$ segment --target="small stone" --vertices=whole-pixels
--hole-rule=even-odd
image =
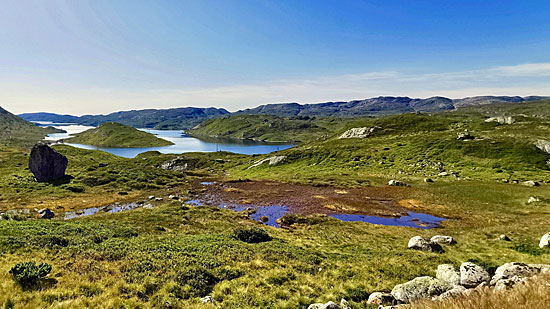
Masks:
[[[415,236],[410,239],[408,244],[408,248],[410,249],[423,251],[432,252],[443,252],[443,248],[438,244],[432,242],[421,236]]]
[[[211,296],[207,296],[205,297],[200,299],[201,303],[206,304],[212,304],[216,303],[215,299]]]
[[[522,185],[530,187],[534,187],[539,186],[539,183],[531,180],[523,182],[522,181]]]
[[[540,202],[541,200],[539,198],[535,197],[530,197],[527,202],[528,204]]]
[[[150,200],[152,200],[156,198],[154,197],[156,196],[152,195],[147,198]]]
[[[341,309],[351,309],[351,306],[348,301],[346,301],[343,297],[340,302],[340,305]]]
[[[387,293],[379,292],[375,292],[370,294],[368,300],[367,299],[367,304],[372,305],[382,306],[387,305],[391,305],[395,303],[396,301],[394,297],[391,294]]]
[[[263,222],[265,222],[269,221],[269,218],[267,216],[263,216],[259,219]]]
[[[449,173],[444,171],[444,172],[439,173],[438,176],[443,176],[441,177],[449,176]]]
[[[391,179],[388,183],[389,186],[408,186],[408,184],[407,183]]]
[[[456,241],[450,236],[436,235],[431,238],[430,241],[441,245],[442,244],[456,244]]]
[[[38,211],[38,215],[37,217],[41,219],[52,219],[55,215],[55,213],[51,210],[49,208],[45,208]]]
[[[425,177],[424,182],[429,183],[433,183],[434,181],[430,178],[426,178]]]
[[[155,198],[155,201],[163,201],[163,198],[159,197]]]
[[[511,241],[511,240],[507,235],[503,234],[502,233],[499,237],[500,240],[505,241]]]

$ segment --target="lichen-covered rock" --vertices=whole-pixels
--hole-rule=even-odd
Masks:
[[[535,144],[536,147],[545,152],[549,154],[550,154],[550,141],[544,140],[538,140]]]
[[[524,278],[515,276],[507,279],[501,279],[495,282],[494,287],[495,291],[503,291],[511,288],[515,285],[520,283],[524,283],[529,278]]]
[[[57,152],[47,145],[43,144],[37,144],[32,148],[29,160],[29,168],[38,182],[46,182],[58,179],[64,177],[68,163],[68,159],[63,155]]]
[[[532,276],[538,273],[540,269],[521,263],[513,262],[511,263],[507,263],[501,266],[496,269],[495,274],[490,281],[490,285],[495,285],[499,280],[510,279],[515,277],[520,278],[527,278]]]
[[[346,301],[343,297],[340,302],[340,308],[343,309],[352,309],[352,308],[348,301]]]
[[[547,233],[542,236],[540,241],[539,243],[539,247],[541,248],[550,247],[550,233]]]
[[[423,251],[432,252],[443,252],[443,248],[438,244],[432,242],[425,238],[421,236],[415,236],[410,239],[408,243],[408,248],[410,249]]]
[[[449,264],[443,264],[438,266],[436,274],[436,278],[442,282],[443,284],[452,288],[453,287],[460,284],[460,273],[458,269],[454,266]]]
[[[441,245],[442,244],[456,244],[456,241],[450,236],[438,235],[434,235],[430,240],[430,241]]]
[[[430,277],[426,276],[416,278],[406,283],[400,284],[394,287],[391,293],[392,295],[397,301],[405,303],[409,303],[416,300],[426,298],[430,298],[435,295],[440,295],[446,291],[446,287],[437,279]]]
[[[370,294],[368,300],[367,299],[367,304],[372,305],[382,306],[387,305],[391,305],[395,303],[396,301],[394,297],[391,294],[387,293],[379,292],[375,292]]]
[[[159,168],[174,171],[181,172],[185,171],[194,167],[194,161],[193,161],[182,156],[176,158],[164,163],[159,166]]]
[[[460,267],[460,284],[466,287],[471,288],[475,287],[485,282],[485,283],[489,282],[491,278],[488,272],[480,266],[469,262],[464,262]]]
[[[438,296],[433,298],[433,300],[439,300],[456,297],[466,293],[468,290],[468,289],[460,285],[455,285],[453,288],[445,292]]]

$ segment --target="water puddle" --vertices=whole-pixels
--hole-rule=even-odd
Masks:
[[[353,222],[365,222],[375,224],[390,226],[402,226],[418,228],[425,229],[429,229],[438,227],[442,221],[446,219],[426,214],[409,212],[407,216],[402,216],[398,218],[372,216],[348,214],[334,214],[330,216],[342,221]]]
[[[113,204],[99,207],[95,207],[72,211],[65,212],[64,216],[64,220],[68,220],[92,215],[96,214],[100,212],[109,213],[117,213],[119,212],[133,210],[140,207],[147,208],[152,208],[152,205],[147,203],[141,202],[130,202],[132,203],[117,204]]]
[[[215,181],[213,182],[205,182],[207,181],[199,183],[204,186],[212,185],[216,183]]]

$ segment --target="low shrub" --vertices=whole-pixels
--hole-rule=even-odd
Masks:
[[[13,276],[14,280],[24,288],[31,288],[37,285],[41,279],[47,276],[51,272],[52,268],[51,264],[42,263],[38,265],[34,262],[23,262],[15,265],[9,272]]]
[[[258,243],[270,241],[272,240],[272,238],[267,232],[262,229],[256,228],[251,228],[247,229],[239,229],[234,231],[232,236],[234,237],[232,238],[248,243]]]

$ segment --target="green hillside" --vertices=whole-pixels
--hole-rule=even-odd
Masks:
[[[126,147],[130,148],[137,147],[156,147],[173,145],[173,143],[159,138],[152,134],[127,126],[113,122],[109,122],[103,124],[96,128],[85,131],[63,141],[70,143],[84,144],[105,147]]]
[[[268,142],[305,142],[319,139],[324,137],[328,137],[338,126],[339,121],[333,118],[318,119],[307,117],[281,117],[269,115],[233,115],[206,121],[186,132],[189,135],[201,138],[221,138],[244,139]]]
[[[0,107],[0,145],[28,147],[43,139],[47,134],[61,131],[53,128],[41,128],[12,114]]]

